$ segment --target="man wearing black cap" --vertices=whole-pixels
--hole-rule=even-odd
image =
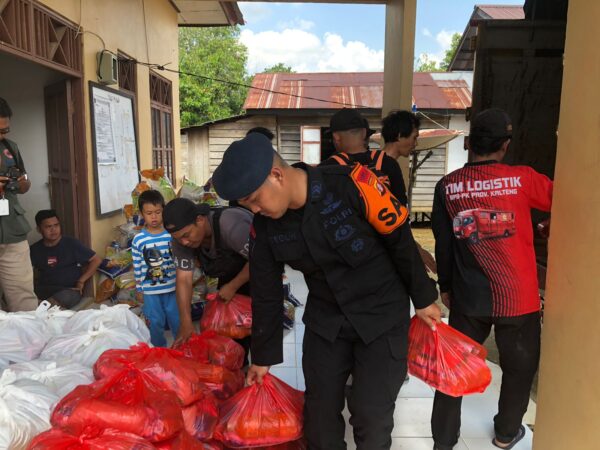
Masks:
[[[434,302],[438,294],[427,276],[408,226],[406,209],[371,171],[360,165],[352,167],[329,166],[316,168],[301,164],[290,166],[277,154],[265,136],[252,134],[229,147],[213,177],[216,192],[224,199],[236,199],[255,213],[250,243],[250,269],[253,300],[252,363],[247,376],[248,383],[260,382],[271,366],[283,361],[282,344],[281,301],[283,290],[281,275],[285,263],[303,273],[309,289],[308,299],[303,319],[306,329],[303,344],[303,369],[306,383],[305,404],[305,434],[310,450],[345,450],[343,409],[345,381],[353,374],[353,392],[348,402],[358,450],[390,449],[395,401],[406,372],[407,333],[409,316],[409,295],[417,309],[417,315],[431,326],[441,317],[439,309]]]
[[[532,382],[538,366],[540,349],[540,309],[531,217],[531,208],[549,212],[552,201],[553,181],[527,166],[509,166],[501,163],[508,149],[512,135],[512,124],[507,113],[499,109],[487,109],[472,120],[468,144],[471,162],[443,178],[436,186],[432,217],[432,225],[436,241],[436,258],[438,266],[438,280],[443,301],[450,309],[449,324],[482,344],[487,339],[493,324],[503,372],[498,414],[494,418],[495,431],[494,446],[506,449],[512,448],[525,434],[522,419],[527,409]],[[436,392],[431,421],[436,450],[450,450],[456,445],[460,429],[461,399]]]
[[[408,205],[408,201],[402,172],[398,163],[386,151],[380,150],[369,151],[366,142],[375,131],[370,128],[367,120],[363,118],[359,111],[355,109],[343,108],[334,114],[331,119],[329,128],[337,153],[321,163],[321,165],[353,165],[357,163],[367,167],[378,176],[379,180],[385,184],[396,198],[404,205]],[[436,264],[434,259],[428,251],[424,249],[417,242],[417,247],[427,269],[436,274]],[[413,132],[418,136],[418,118]],[[416,145],[416,137],[412,140]],[[404,154],[399,156],[409,156]]]
[[[375,130],[370,129],[368,122],[357,109],[343,108],[335,113],[330,120],[330,127],[328,131],[331,135],[337,153],[321,163],[321,165],[352,165],[356,163],[366,166],[378,176],[381,181],[385,183],[395,197],[404,205],[408,204],[404,181],[401,170],[397,162],[382,151],[369,151],[366,143]]]
[[[163,213],[164,226],[173,236],[172,249],[176,270],[176,294],[180,315],[180,327],[176,343],[186,341],[194,331],[190,308],[192,296],[192,279],[194,267],[199,262],[205,274],[218,279],[219,297],[224,301],[229,301],[237,293],[249,295],[248,237],[253,215],[246,209],[234,207],[211,210],[208,204],[196,204],[187,199],[177,198],[168,203],[165,207]],[[241,344],[247,346],[246,342]]]

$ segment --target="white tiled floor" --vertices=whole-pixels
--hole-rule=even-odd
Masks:
[[[414,377],[410,377],[410,381],[403,386],[399,395],[394,416],[395,426],[392,435],[393,441],[392,450],[431,450],[433,446],[430,428],[430,417],[434,391],[426,384]],[[496,364],[489,363],[494,379],[484,394],[465,397],[463,401],[461,437],[454,450],[487,450],[498,449],[490,443],[493,436],[493,417],[496,412],[501,376],[501,370]],[[305,386],[301,367],[302,349],[301,345],[304,333],[304,326],[301,321],[304,308],[300,307],[296,309],[296,324],[293,330],[287,331],[284,337],[284,362],[272,368],[271,372],[296,388],[303,390]],[[292,284],[292,294],[305,304],[308,291],[301,274],[287,268],[286,273]],[[533,433],[526,427],[527,432],[525,437],[513,450],[530,450],[532,447]],[[535,416],[535,403],[530,401],[526,422],[533,423]],[[355,449],[349,424],[346,433],[349,450]]]

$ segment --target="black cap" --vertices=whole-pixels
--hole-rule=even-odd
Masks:
[[[214,172],[212,179],[215,190],[220,197],[226,200],[236,200],[246,197],[255,191],[264,183],[272,168],[275,151],[269,139],[260,133],[251,133],[241,140],[233,142],[225,152],[221,163]]]
[[[343,108],[335,113],[330,120],[330,127],[328,131],[330,133],[355,129],[365,128],[367,131],[367,137],[375,133],[375,130],[370,129],[368,121],[363,117],[357,109]]]
[[[210,210],[210,206],[208,204],[204,203],[197,204],[188,199],[182,198],[176,198],[165,205],[162,216],[165,229],[170,233],[174,233],[195,222],[197,217],[201,215],[205,216],[209,214]]]
[[[512,123],[509,115],[504,110],[497,108],[491,108],[478,113],[471,122],[470,135],[479,137],[500,138],[512,138]]]

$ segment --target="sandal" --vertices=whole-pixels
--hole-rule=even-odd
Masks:
[[[513,440],[505,446],[498,445],[499,440],[498,442],[496,438],[492,439],[492,444],[496,447],[500,448],[504,450],[509,450],[513,448],[518,442],[522,440],[525,435],[526,431],[524,425],[521,425],[517,433],[517,434]]]

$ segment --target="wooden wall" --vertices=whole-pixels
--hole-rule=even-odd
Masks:
[[[244,118],[217,123],[203,127],[194,128],[186,130],[188,151],[185,163],[188,170],[186,174],[189,178],[198,183],[203,183],[208,179],[221,161],[224,152],[231,143],[244,137],[249,129],[260,126],[270,129],[275,135],[273,145],[290,164],[301,161],[301,126],[309,126],[328,127],[330,118],[326,116],[316,116],[310,117],[296,116],[255,115]],[[435,184],[446,172],[447,161],[446,144],[434,150],[434,154],[418,169],[413,191],[412,212],[431,212]],[[381,127],[381,121],[380,116],[366,116],[372,129],[380,131]],[[435,124],[427,119],[421,118],[421,128],[438,128]],[[448,118],[434,116],[436,122],[448,127],[449,122]],[[424,157],[427,152],[420,152],[419,161]],[[376,144],[371,147],[376,149]]]
[[[295,163],[301,161],[301,139],[300,132],[302,126],[308,126],[329,127],[330,117],[326,116],[303,117],[299,116],[281,116],[277,118],[278,126],[278,132],[280,152],[289,163]],[[366,116],[372,129],[379,131],[381,127],[381,118],[378,116]]]
[[[218,123],[209,126],[209,137],[208,141],[209,149],[209,172],[212,174],[221,161],[223,154],[230,144],[235,141],[244,138],[249,129],[259,126],[267,128],[274,133],[277,137],[276,120],[275,116],[251,116],[246,118],[242,118],[238,120]],[[273,142],[277,150],[277,142],[275,138]]]
[[[412,193],[412,198],[410,202],[412,213],[422,212],[423,213],[430,213],[432,209],[434,191],[436,183],[446,174],[447,160],[447,143],[441,146],[433,149],[433,153],[417,171]],[[424,118],[421,118],[421,129],[430,128],[440,128],[432,122]],[[437,122],[446,127],[449,127],[449,119],[436,116],[431,117]],[[422,161],[429,151],[422,151],[418,153],[418,161]]]

